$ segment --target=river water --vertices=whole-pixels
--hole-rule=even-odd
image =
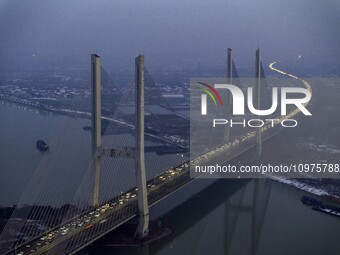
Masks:
[[[152,218],[172,229],[171,235],[152,244],[139,248],[90,247],[79,253],[84,255],[111,254],[125,255],[142,254],[162,255],[211,254],[217,255],[228,254],[282,254],[335,255],[340,253],[340,243],[338,239],[340,232],[340,219],[315,211],[301,203],[301,196],[316,197],[307,193],[270,180],[233,180],[223,179],[207,185],[208,180],[200,180],[181,190],[172,197],[162,202],[150,211]],[[82,194],[86,186],[86,175],[91,161],[90,132],[82,130],[83,126],[89,125],[89,120],[38,112],[34,110],[0,102],[0,132],[1,136],[0,149],[0,165],[1,169],[0,188],[0,205],[5,206],[14,204],[41,203],[52,201],[57,205],[81,199],[77,194]],[[42,138],[51,146],[50,153],[41,153],[35,147],[35,141]],[[117,191],[125,182],[116,180],[106,185],[115,187]],[[188,197],[190,192],[203,186],[207,187],[184,201],[183,197]],[[104,175],[103,179],[120,173],[114,171]],[[132,171],[122,176],[135,175]],[[171,158],[162,158],[166,161],[171,161]],[[158,171],[154,169],[151,175]]]
[[[340,232],[340,219],[317,212],[302,204],[300,200],[303,195],[318,198],[303,191],[269,180],[230,180],[225,179],[217,181],[179,206],[159,218],[158,221],[172,229],[172,235],[141,248],[128,248],[102,247],[92,246],[78,254],[91,255],[99,254],[108,255],[112,254],[119,255],[147,254],[158,255],[181,255],[191,254],[204,255],[209,254],[220,255],[235,254],[250,255],[254,254],[267,255],[305,255],[335,255],[339,254],[340,244],[337,240]],[[155,208],[150,212],[153,212],[160,208]],[[167,206],[163,204],[158,207]],[[182,195],[187,191],[183,190]]]
[[[89,131],[85,131],[82,127],[91,125],[89,119],[79,118],[43,112],[10,103],[0,101],[0,115],[2,119],[0,123],[1,142],[0,147],[0,163],[2,175],[0,181],[0,194],[5,194],[0,197],[0,206],[35,204],[58,206],[68,203],[80,205],[87,204],[90,194],[91,187],[92,167],[91,136]],[[100,186],[101,190],[100,195],[103,202],[120,192],[135,186],[134,160],[124,158],[102,158],[102,164]],[[146,153],[147,179],[151,178],[169,167],[179,164],[184,159],[182,154],[156,155],[155,151]],[[134,145],[134,137],[129,133],[121,134],[105,134],[102,139],[103,147],[118,148]],[[48,152],[40,152],[35,146],[37,139],[43,139],[50,147]],[[146,140],[145,145],[149,147],[159,145],[152,141]]]

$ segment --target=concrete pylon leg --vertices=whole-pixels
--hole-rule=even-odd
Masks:
[[[149,221],[149,210],[147,196],[146,176],[145,167],[144,142],[144,55],[140,55],[135,59],[135,63],[136,79],[135,78],[136,86],[135,90],[136,98],[136,129],[135,127],[136,135],[135,133],[136,145],[135,161],[136,169],[136,177],[138,192],[138,199],[139,221],[135,236],[139,238],[142,238],[148,235]]]
[[[259,48],[256,52],[256,94],[257,98],[256,102],[257,106],[257,109],[260,109],[260,95],[261,89],[260,91],[261,79],[261,63],[260,50]],[[259,157],[260,157],[262,153],[262,142],[261,127],[258,127],[256,131],[256,135],[257,153]]]
[[[93,179],[93,189],[92,200],[91,202],[92,206],[97,206],[99,203],[99,192],[100,178],[101,160],[100,156],[101,144],[101,89],[100,70],[101,66],[100,62],[100,58],[97,54],[92,54],[91,57],[92,94],[92,116],[91,114],[92,122],[92,151],[94,159],[93,166],[93,172],[94,170]]]
[[[233,80],[232,81],[233,76],[233,72],[232,55],[232,49],[230,48],[228,48],[228,56],[227,71],[228,83],[231,84],[232,84]],[[228,121],[231,117],[232,115],[232,95],[230,91],[228,91],[228,98],[227,113],[227,117]],[[224,144],[228,143],[230,141],[230,137],[231,129],[230,125],[226,125],[225,130],[224,140]]]

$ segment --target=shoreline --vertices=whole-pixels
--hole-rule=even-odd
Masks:
[[[285,184],[296,189],[307,192],[314,195],[321,197],[323,196],[327,196],[331,197],[335,199],[340,199],[340,197],[336,195],[331,193],[328,191],[322,188],[318,188],[308,184],[300,182],[298,179],[287,179],[283,177],[277,176],[268,176],[268,178],[279,183]]]

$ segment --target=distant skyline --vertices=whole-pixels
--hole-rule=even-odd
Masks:
[[[102,56],[104,65],[115,68],[133,65],[134,57],[140,53],[145,54],[147,66],[156,69],[200,63],[206,66],[217,66],[225,64],[227,47],[234,48],[235,59],[240,66],[247,66],[254,61],[255,48],[261,47],[264,61],[281,59],[289,62],[301,57],[306,63],[323,64],[336,64],[340,58],[340,34],[338,30],[340,26],[340,2],[335,0],[322,1],[316,0],[288,0],[284,1],[272,0],[234,0],[230,1],[214,0],[210,1],[178,0],[167,1],[147,0],[138,1],[92,0],[2,0],[0,4],[0,66],[15,69],[34,67],[87,67],[91,53],[96,52]]]

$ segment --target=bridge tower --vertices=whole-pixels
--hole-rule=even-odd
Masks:
[[[135,60],[135,81],[136,85],[135,90],[135,97],[136,117],[135,136],[136,142],[135,157],[136,173],[136,177],[138,192],[139,223],[135,235],[139,238],[143,238],[148,234],[149,220],[149,210],[147,196],[146,177],[145,166],[144,143],[144,98],[145,100],[144,91],[144,55],[139,55]]]
[[[91,72],[92,94],[92,113],[91,117],[92,123],[92,130],[91,128],[92,136],[92,143],[93,165],[93,169],[94,173],[93,174],[94,178],[92,200],[91,202],[92,206],[97,206],[99,202],[99,190],[100,180],[101,158],[101,98],[101,80],[100,69],[101,71],[100,57],[95,54],[91,54]]]
[[[228,80],[228,84],[232,84],[233,80],[233,66],[232,53],[232,49],[230,48],[228,48],[227,73]],[[232,114],[232,95],[230,91],[228,91],[229,99],[228,97],[227,114],[227,119],[229,120]],[[224,140],[224,144],[228,143],[230,140],[230,133],[231,129],[230,125],[226,125],[225,132]]]
[[[147,196],[144,145],[144,55],[139,55],[135,60],[135,70],[136,74],[135,79],[136,86],[135,91],[136,114],[135,135],[135,148],[131,148],[127,147],[123,148],[102,148],[101,137],[101,87],[100,72],[101,68],[100,61],[100,57],[95,54],[91,54],[91,61],[92,85],[92,136],[93,166],[93,189],[91,201],[91,205],[95,207],[99,205],[101,157],[126,158],[131,158],[135,159],[136,177],[138,192],[138,201],[139,223],[135,236],[139,238],[143,238],[148,234],[149,220],[149,210]]]
[[[260,96],[261,74],[261,62],[260,49],[257,49],[256,52],[256,61],[255,65],[256,71],[255,69],[256,83],[256,98],[257,96],[256,104],[256,108],[259,109],[260,109]],[[261,127],[258,127],[256,131],[256,135],[257,153],[260,158],[262,151],[262,142],[261,131]]]

